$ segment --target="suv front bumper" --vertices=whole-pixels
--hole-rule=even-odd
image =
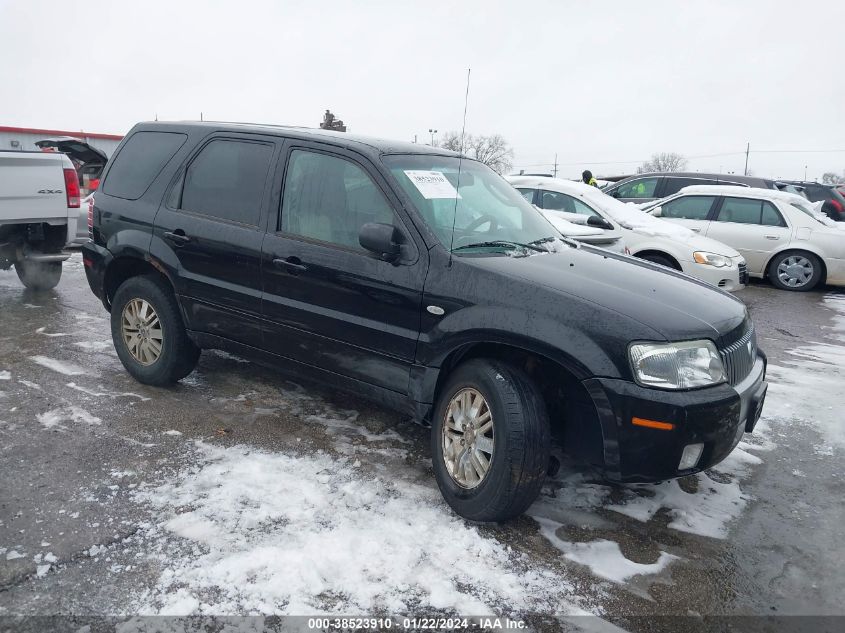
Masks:
[[[725,384],[693,391],[667,391],[645,388],[626,380],[601,378],[588,379],[583,382],[593,400],[602,429],[605,474],[609,479],[621,481],[658,481],[683,476],[706,469],[722,461],[737,445],[745,432],[752,431],[761,413],[767,387],[765,379],[766,358],[760,353],[750,373],[743,381],[733,386]],[[702,453],[692,468],[679,469],[684,448],[692,444],[704,444]],[[637,426],[631,422],[634,417],[673,424],[674,428],[667,430]]]

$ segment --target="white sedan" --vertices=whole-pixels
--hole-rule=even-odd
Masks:
[[[633,255],[680,271],[729,291],[741,290],[747,281],[746,264],[739,252],[726,244],[698,235],[693,231],[651,216],[631,204],[623,203],[586,184],[549,177],[520,176],[507,178],[509,182],[527,198],[532,200],[548,216],[558,216],[571,222],[587,223],[590,217],[602,218],[610,223],[615,231],[621,231],[629,252]],[[563,204],[568,212],[556,210]],[[545,208],[550,203],[555,207]]]
[[[648,210],[651,214],[731,245],[743,254],[748,263],[749,275],[760,278],[768,277],[775,286],[785,290],[807,291],[822,283],[845,286],[845,230],[824,215],[810,202],[798,195],[774,190],[724,186],[689,186],[676,194],[654,203]]]

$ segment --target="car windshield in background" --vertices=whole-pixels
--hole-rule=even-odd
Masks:
[[[519,249],[527,252],[554,248],[556,231],[542,215],[511,186],[488,167],[476,161],[440,156],[418,155],[390,155],[383,158],[386,165],[445,248],[467,253],[476,252],[499,252]],[[457,177],[460,166],[460,183]]]

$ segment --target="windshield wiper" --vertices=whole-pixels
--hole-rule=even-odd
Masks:
[[[547,250],[538,246],[533,242],[528,244],[505,240],[493,240],[463,245],[453,248],[453,252],[460,250],[472,248],[491,247],[508,247],[513,249],[520,248],[531,250],[538,252],[548,252]]]

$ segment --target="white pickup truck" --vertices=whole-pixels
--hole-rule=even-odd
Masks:
[[[28,289],[43,290],[53,288],[60,280],[63,262],[71,255],[64,250],[66,245],[78,243],[80,234],[87,232],[87,223],[82,219],[79,181],[77,172],[72,162],[65,154],[57,152],[0,151],[0,271],[14,266],[21,281]]]

